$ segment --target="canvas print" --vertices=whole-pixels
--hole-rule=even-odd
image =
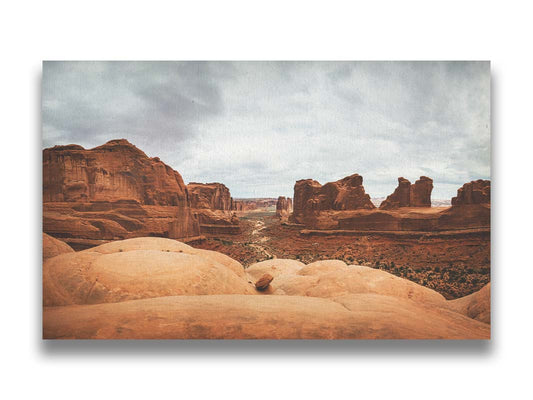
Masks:
[[[43,339],[490,339],[490,258],[490,62],[481,61],[302,61],[108,62],[44,61],[42,80]]]

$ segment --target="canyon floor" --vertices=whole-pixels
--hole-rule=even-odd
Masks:
[[[447,299],[453,299],[465,296],[479,290],[490,281],[490,232],[482,230],[458,231],[440,235],[435,235],[376,233],[360,233],[347,236],[340,234],[314,235],[301,234],[303,227],[281,222],[275,214],[275,210],[272,208],[239,213],[242,231],[239,235],[208,235],[205,240],[189,243],[194,247],[221,252],[241,262],[245,267],[258,262],[274,258],[299,260],[307,264],[315,261],[331,259],[343,260],[348,264],[356,263],[388,272],[439,292]]]

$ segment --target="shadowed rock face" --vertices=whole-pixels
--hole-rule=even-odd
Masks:
[[[103,145],[92,149],[85,149],[79,145],[57,146],[43,150],[43,223],[45,232],[58,237],[97,240],[110,240],[149,235],[183,238],[200,235],[198,222],[191,212],[188,192],[181,175],[156,157],[151,159],[143,152],[126,140],[120,139],[110,141]]]
[[[386,200],[383,201],[379,208],[382,209],[392,209],[402,207],[431,207],[431,194],[433,187],[433,179],[421,175],[420,179],[415,182],[415,184],[411,184],[410,181],[402,177],[398,178],[398,186],[392,194],[388,196]]]
[[[309,179],[297,181],[294,187],[294,216],[297,222],[300,218],[317,211],[338,210],[375,209],[369,195],[365,193],[363,185],[363,177],[357,174],[355,174],[334,182],[330,182],[322,186],[319,182]]]
[[[458,188],[457,196],[452,198],[452,206],[466,205],[471,204],[490,204],[490,180],[477,180],[464,184],[459,190]]]

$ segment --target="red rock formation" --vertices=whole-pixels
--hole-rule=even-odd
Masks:
[[[420,179],[415,182],[415,184],[411,184],[410,181],[402,177],[398,178],[398,186],[393,193],[386,198],[381,204],[379,208],[382,209],[393,209],[401,207],[431,207],[431,194],[433,187],[433,181],[429,178],[421,175]]]
[[[228,211],[231,209],[231,202],[232,200],[229,189],[223,184],[219,183],[205,183],[207,184],[192,182],[186,185],[190,195],[191,207],[197,209],[206,209]]]
[[[490,180],[479,180],[473,181],[466,183],[459,189],[458,188],[457,196],[452,198],[452,206],[472,204],[490,204]]]
[[[279,196],[277,201],[276,208],[276,215],[281,218],[287,218],[290,214],[292,211],[292,200],[291,198],[287,198],[283,196]]]
[[[124,139],[112,140],[101,146],[87,150],[78,145],[56,146],[43,150],[43,202],[74,202],[113,201],[125,199],[136,200],[141,204],[150,205],[188,206],[186,187],[180,174],[156,158],[148,158],[146,154]]]
[[[454,206],[446,208],[442,207],[431,207],[430,197],[433,186],[431,178],[422,177],[413,184],[404,178],[399,178],[399,184],[394,193],[387,198],[379,209],[367,206],[361,176],[355,175],[322,187],[318,182],[309,179],[296,182],[295,188],[294,210],[290,220],[312,230],[331,231],[382,231],[431,232],[490,228],[490,181],[476,181],[465,185],[458,192],[458,197],[454,199]],[[412,210],[407,207],[416,207],[420,210]],[[346,180],[354,183],[346,185]]]
[[[229,189],[224,185],[220,183],[202,183],[191,182],[187,186],[190,196],[193,212],[197,217],[199,221],[202,233],[213,234],[235,234],[240,233],[239,221],[235,214],[231,211],[232,207],[232,199]]]
[[[44,231],[54,236],[63,238],[70,243],[68,239],[111,240],[150,235],[177,238],[185,238],[200,235],[198,222],[191,212],[187,189],[180,174],[157,158],[150,158],[143,152],[126,140],[112,140],[101,146],[87,150],[78,145],[56,146],[43,150],[43,219]]]
[[[294,202],[293,219],[297,222],[302,222],[310,214],[317,212],[331,210],[345,210],[368,209],[374,209],[375,207],[371,200],[369,195],[365,193],[363,185],[363,177],[357,174],[354,174],[335,182],[331,182],[322,186],[319,182],[309,179],[297,181],[294,187]]]
[[[440,225],[442,229],[459,226],[463,228],[469,228],[490,227],[490,215],[491,211],[490,198],[490,180],[478,180],[466,183],[458,189],[457,196],[452,198],[452,207],[445,211],[440,219]]]

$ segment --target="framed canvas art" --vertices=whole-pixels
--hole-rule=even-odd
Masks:
[[[44,61],[42,78],[43,334],[44,339],[490,339],[491,216],[490,191],[490,62],[481,61],[286,61],[204,61],[126,61],[108,62]]]

